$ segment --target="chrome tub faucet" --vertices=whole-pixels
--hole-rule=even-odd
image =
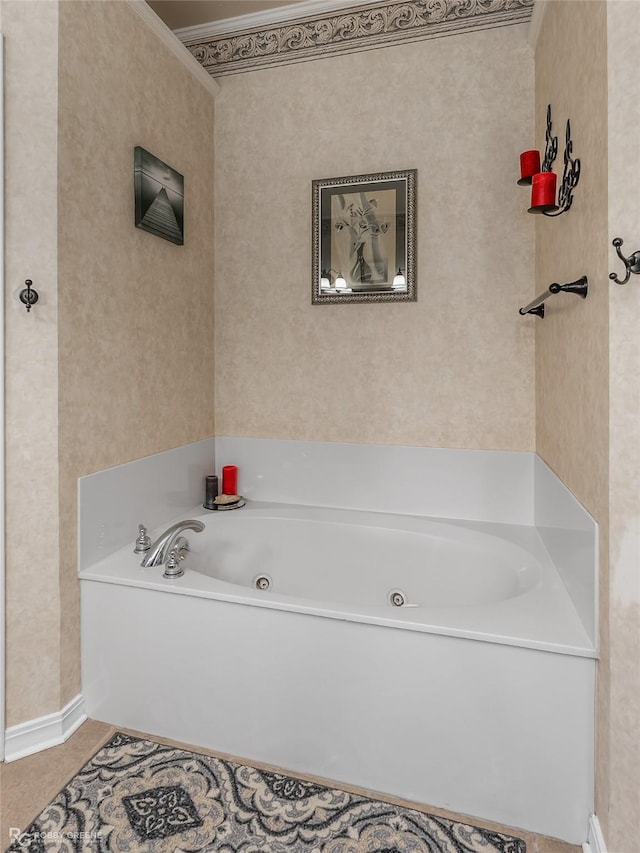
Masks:
[[[161,565],[167,561],[172,550],[179,549],[185,550],[188,546],[186,542],[180,534],[186,530],[192,530],[196,532],[203,532],[205,525],[201,521],[193,519],[189,519],[175,523],[162,534],[158,538],[151,546],[141,562],[141,567],[151,567]],[[183,539],[182,544],[177,540]]]

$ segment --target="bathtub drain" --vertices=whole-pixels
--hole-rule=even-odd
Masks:
[[[258,575],[254,580],[254,585],[256,589],[262,590],[266,590],[270,589],[272,582],[270,577],[266,575]]]
[[[406,602],[406,598],[403,592],[399,590],[394,590],[389,593],[388,599],[391,606],[396,607],[402,607]]]

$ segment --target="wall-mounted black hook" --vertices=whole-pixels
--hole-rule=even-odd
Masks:
[[[39,296],[38,292],[32,286],[33,282],[28,279],[24,281],[26,286],[19,294],[20,300],[26,307],[28,313],[33,305],[38,302]]]
[[[626,284],[629,280],[631,274],[640,274],[640,250],[633,253],[629,258],[625,258],[620,249],[623,243],[622,238],[614,238],[611,244],[615,247],[617,255],[624,264],[626,273],[624,279],[620,280],[615,273],[610,273],[609,278],[617,284],[622,285]]]

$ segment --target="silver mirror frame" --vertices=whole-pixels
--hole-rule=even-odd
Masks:
[[[313,180],[312,187],[312,304],[340,304],[344,303],[417,301],[416,270],[416,220],[417,198],[417,169]],[[331,239],[331,227],[322,229],[323,198],[328,194],[334,194],[343,186],[348,193],[357,192],[359,184],[369,192],[372,184],[379,184],[382,189],[388,183],[387,189],[403,188],[404,210],[400,215],[396,214],[395,221],[396,235],[400,236],[399,244],[403,247],[398,257],[398,247],[393,262],[395,272],[396,265],[402,268],[406,279],[406,290],[394,291],[391,282],[383,288],[362,289],[356,292],[338,292],[334,289],[326,291],[321,288],[321,277],[325,269],[329,269],[331,265],[322,261],[331,253],[326,244],[327,234]]]

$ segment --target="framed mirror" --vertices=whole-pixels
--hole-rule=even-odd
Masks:
[[[327,304],[366,302],[416,301],[416,195],[417,169],[316,180],[312,182],[313,257],[312,262],[312,304]]]

